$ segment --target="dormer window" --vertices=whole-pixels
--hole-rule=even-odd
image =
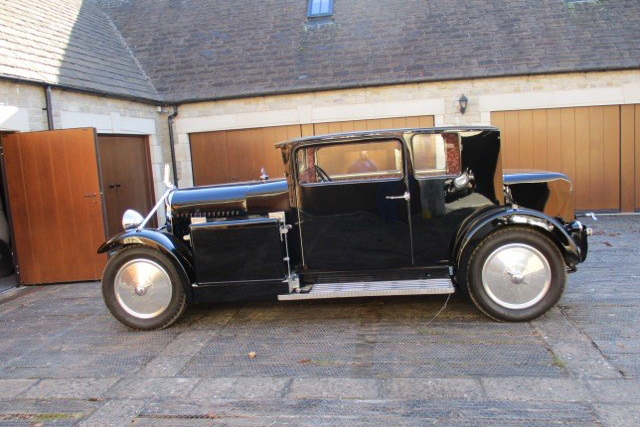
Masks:
[[[329,16],[333,15],[333,0],[308,0],[308,4],[307,17],[313,18],[316,17],[322,17]]]

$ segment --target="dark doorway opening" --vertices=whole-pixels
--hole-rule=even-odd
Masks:
[[[2,169],[2,164],[0,161],[0,250],[0,292],[16,287],[18,284],[18,279],[13,267],[13,255],[11,249],[11,243],[6,201],[5,197],[4,178],[4,173]],[[0,131],[0,137],[16,132],[8,131]]]

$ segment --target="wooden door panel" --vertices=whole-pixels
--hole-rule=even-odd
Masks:
[[[622,210],[627,212],[640,211],[640,104],[621,105],[621,154],[620,159],[621,175],[621,200]]]
[[[620,173],[621,167],[620,163],[621,155],[621,131],[620,106],[604,106],[602,112],[602,120],[603,125],[602,136],[602,146],[603,156],[602,169],[604,200],[606,204],[614,209],[620,209],[621,204],[620,197]],[[617,142],[613,145],[611,141]]]
[[[562,133],[562,118],[561,111],[557,109],[551,109],[547,111],[546,117],[547,121],[546,126],[547,164],[550,170],[555,171],[560,171],[563,166],[562,150],[557,150],[557,147],[552,146],[552,140]],[[542,161],[540,164],[544,164]]]
[[[635,158],[634,162],[635,168],[635,206],[636,210],[640,210],[640,103],[635,106],[634,126],[635,130],[634,147],[635,145]]]
[[[144,215],[149,212],[153,205],[154,199],[150,168],[147,138],[144,136],[98,135],[99,153],[107,218],[107,234],[111,236],[121,231],[121,219],[124,212],[128,209],[133,209]]]
[[[194,181],[195,185],[204,185],[204,183],[211,183],[228,182],[229,176],[228,150],[227,147],[227,132],[214,132],[194,133],[189,135],[190,139],[192,163],[194,174]]]
[[[532,124],[533,130],[531,139],[533,160],[534,167],[538,169],[542,169],[548,166],[548,130],[549,123],[548,123],[546,111],[536,110],[532,112]]]
[[[572,181],[575,208],[581,210],[620,210],[620,106],[594,106],[587,107],[491,112],[491,122],[501,129],[502,157],[504,168],[539,169],[564,172]]]
[[[99,279],[107,257],[97,254],[96,249],[105,239],[95,146],[95,130],[91,128],[79,129],[13,134],[2,137],[4,153],[3,157],[15,248],[21,283],[26,284],[90,280]]]

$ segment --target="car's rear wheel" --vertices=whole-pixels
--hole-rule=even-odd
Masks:
[[[534,319],[545,313],[557,303],[561,296],[566,282],[566,271],[562,255],[556,245],[545,235],[537,230],[525,227],[509,227],[490,234],[476,247],[469,262],[467,279],[469,295],[478,308],[484,313],[495,320],[508,321],[526,321]]]
[[[120,322],[136,330],[147,330],[162,329],[168,327],[178,319],[186,307],[186,297],[183,286],[183,280],[172,260],[160,251],[150,247],[132,246],[121,250],[109,260],[103,274],[102,285],[103,298],[110,311]]]

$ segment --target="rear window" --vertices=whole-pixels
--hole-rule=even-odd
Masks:
[[[461,173],[461,162],[460,137],[458,133],[444,133],[440,134],[415,134],[412,139],[414,172],[417,178],[421,178],[446,175],[457,175]]]

